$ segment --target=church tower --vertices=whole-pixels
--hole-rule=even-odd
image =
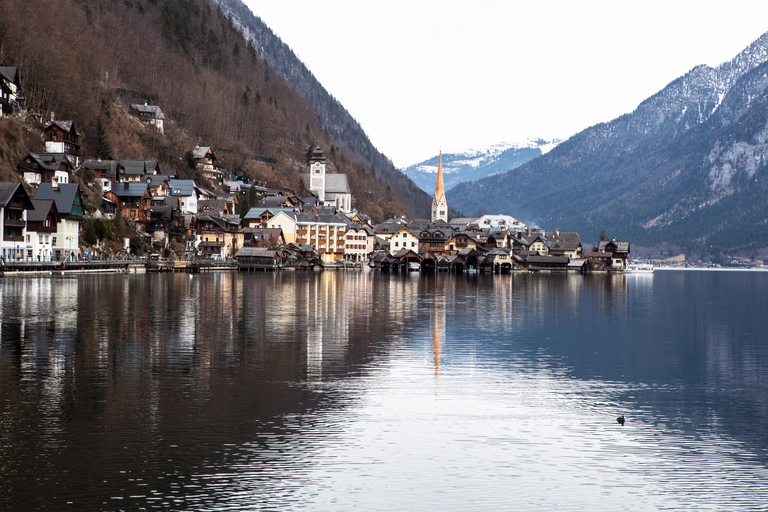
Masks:
[[[309,187],[311,191],[317,195],[321,206],[324,206],[326,198],[326,161],[324,154],[319,146],[317,146],[310,160],[310,183]]]
[[[431,220],[434,224],[438,219],[447,222],[448,220],[448,208],[444,188],[442,165],[442,155],[440,150],[435,193],[433,199]]]

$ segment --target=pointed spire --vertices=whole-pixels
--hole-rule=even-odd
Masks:
[[[437,178],[434,198],[438,203],[445,194],[444,189],[443,173],[442,168],[442,152],[440,149],[439,157]]]

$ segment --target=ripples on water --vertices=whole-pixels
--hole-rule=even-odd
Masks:
[[[2,331],[0,354],[0,510],[763,510],[768,500],[768,347],[764,341],[767,275],[662,273],[652,276],[390,276],[373,273],[309,273],[177,275],[118,275],[0,280]],[[623,413],[628,420],[622,428],[615,419]]]

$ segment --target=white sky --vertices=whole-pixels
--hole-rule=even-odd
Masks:
[[[292,49],[324,86],[359,122],[375,146],[401,168],[435,155],[439,149],[451,151],[534,138],[566,138],[593,124],[608,121],[633,110],[642,101],[698,64],[716,66],[732,58],[768,30],[768,0],[646,0],[633,2],[584,0],[494,1],[362,0],[243,0],[255,13]]]

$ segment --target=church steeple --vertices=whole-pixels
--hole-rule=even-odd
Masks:
[[[432,222],[439,220],[447,222],[448,218],[448,212],[447,201],[445,196],[443,176],[442,165],[442,153],[440,150],[438,165],[436,187],[432,205],[432,214],[431,218]]]

